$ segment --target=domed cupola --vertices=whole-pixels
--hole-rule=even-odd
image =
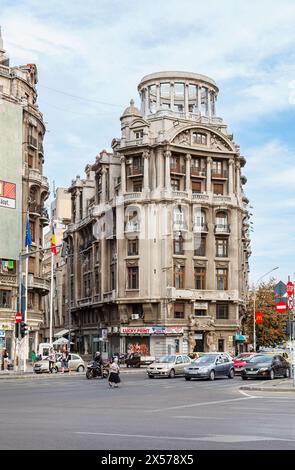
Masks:
[[[134,101],[132,98],[130,101],[130,106],[127,107],[123,113],[123,114],[120,119],[122,120],[123,119],[127,118],[142,117],[142,115],[138,108],[134,105]]]

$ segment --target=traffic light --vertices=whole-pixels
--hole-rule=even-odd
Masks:
[[[25,338],[24,337],[27,333],[27,328],[28,330],[27,324],[23,322],[21,322],[20,325],[20,332],[21,338]]]

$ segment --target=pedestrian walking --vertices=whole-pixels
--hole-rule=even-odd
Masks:
[[[37,358],[36,354],[34,350],[32,350],[31,357],[31,361],[33,368],[36,362],[36,358]]]
[[[53,348],[50,349],[49,358],[49,372],[52,373],[54,364],[55,364],[56,360],[56,354]]]
[[[120,383],[120,375],[119,377],[120,372],[120,368],[118,362],[118,357],[115,357],[111,365],[110,365],[109,384],[110,388],[118,388],[118,384]]]
[[[64,373],[64,370],[65,368],[68,369],[70,375],[70,371],[68,365],[69,357],[69,353],[66,346],[65,347],[62,353],[61,365],[62,369],[62,373]]]
[[[7,351],[8,350],[4,349],[2,355],[2,366],[3,370],[7,371],[8,369],[9,360],[9,356]]]

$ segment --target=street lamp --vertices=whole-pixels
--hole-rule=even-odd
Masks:
[[[256,352],[256,288],[259,282],[266,276],[276,270],[280,268],[279,267],[275,267],[266,273],[261,276],[256,282],[254,285],[254,291],[253,310],[253,340],[254,352]]]

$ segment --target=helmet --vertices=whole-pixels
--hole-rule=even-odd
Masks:
[[[99,356],[100,354],[100,352],[98,350],[95,354],[95,356]]]

